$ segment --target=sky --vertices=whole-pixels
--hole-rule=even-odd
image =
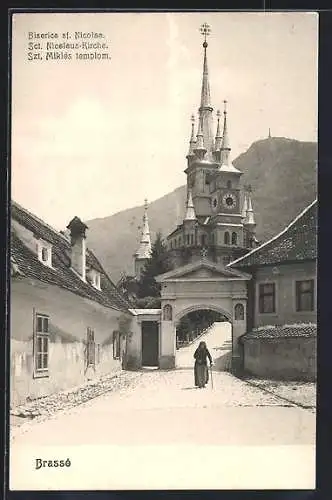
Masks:
[[[215,113],[227,98],[229,133],[233,158],[246,151],[254,141],[267,137],[269,127],[272,136],[287,137],[303,141],[317,141],[318,61],[318,15],[314,13],[215,13],[46,13],[14,14],[12,30],[12,198],[57,229],[63,229],[75,215],[84,220],[107,216],[133,206],[141,206],[146,198],[153,201],[185,183],[186,157],[191,126],[190,117],[198,112],[203,62],[202,36],[199,31],[200,25],[206,21],[211,27],[207,50],[212,104]],[[28,33],[66,33],[78,31],[103,33],[111,58],[107,60],[28,60]]]

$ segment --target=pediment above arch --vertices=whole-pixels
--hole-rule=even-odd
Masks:
[[[219,280],[223,281],[228,280],[242,280],[246,281],[251,279],[251,275],[238,270],[226,268],[223,266],[207,260],[203,259],[202,260],[179,267],[156,277],[156,281],[160,283],[168,281],[190,281]]]

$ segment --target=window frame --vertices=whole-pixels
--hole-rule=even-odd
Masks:
[[[121,348],[120,337],[120,333],[118,330],[114,330],[113,333],[113,359],[116,360],[120,360],[121,356]]]
[[[234,306],[234,321],[244,321],[245,319],[245,308],[243,303],[241,302],[237,302]],[[241,312],[241,317],[237,317],[239,316],[239,308]]]
[[[37,242],[37,254],[39,262],[48,267],[53,268],[52,260],[53,260],[52,244],[38,237]],[[47,254],[47,258],[45,261],[43,257],[44,250],[46,250]]]
[[[95,366],[96,364],[96,350],[95,333],[93,329],[89,327],[87,327],[87,331],[86,350],[86,366],[88,367]]]
[[[315,282],[314,278],[308,278],[310,279],[305,279],[301,280],[297,279],[295,281],[295,312],[298,313],[310,313],[308,314],[315,312]],[[311,309],[300,309],[299,307],[299,303],[300,297],[302,294],[310,294],[311,296]],[[302,292],[301,295],[298,295],[299,287],[302,284],[306,282],[310,282],[311,286],[311,290],[307,292]]]
[[[224,234],[224,245],[230,245],[230,240],[231,242],[230,235],[229,231],[225,231]]]
[[[49,323],[49,315],[44,313],[37,312],[34,308],[33,311],[33,378],[49,378],[49,344],[50,340]],[[38,325],[39,319],[43,320],[42,321],[42,328],[39,332]],[[42,347],[41,351],[38,350],[38,344],[39,339],[42,339],[41,343]],[[42,367],[39,366],[38,359],[40,355],[42,360]],[[45,332],[44,327],[45,320],[47,320],[47,329]],[[45,354],[47,359],[46,368],[44,364],[45,358]],[[45,350],[44,348],[46,344],[47,348]]]
[[[265,282],[261,282],[257,283],[257,299],[258,303],[257,304],[258,314],[267,315],[276,315],[277,313],[277,285],[275,281],[263,281]],[[263,297],[267,297],[265,296],[273,296],[273,311],[266,311],[262,310],[261,306],[263,298]],[[264,294],[262,298],[261,294],[261,287],[265,286],[269,286],[273,286],[273,293],[269,294]]]

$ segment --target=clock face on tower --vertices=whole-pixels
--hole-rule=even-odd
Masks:
[[[225,193],[222,198],[222,201],[223,207],[229,210],[231,210],[235,208],[237,203],[237,199],[235,195],[232,193]]]

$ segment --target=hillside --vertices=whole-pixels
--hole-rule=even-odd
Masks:
[[[283,138],[271,138],[254,142],[249,149],[234,161],[234,165],[243,172],[242,184],[251,184],[253,189],[253,202],[257,225],[257,236],[260,241],[265,241],[281,230],[302,210],[316,197],[316,181],[317,169],[316,165],[317,147],[316,143],[299,141]],[[139,236],[139,229],[143,213],[143,206],[128,209],[107,217],[88,221],[88,246],[93,249],[115,283],[123,271],[129,274],[133,272],[133,254],[137,247]],[[157,231],[161,231],[165,237],[182,220],[185,203],[185,185],[151,203],[149,207],[149,218],[151,235],[153,240]]]

